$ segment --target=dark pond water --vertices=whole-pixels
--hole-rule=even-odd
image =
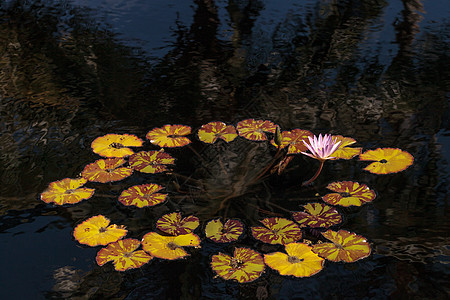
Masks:
[[[3,0],[0,5],[0,292],[1,299],[235,299],[444,299],[449,297],[450,251],[449,165],[450,159],[449,102],[450,72],[450,6],[443,0],[364,1],[212,0],[121,0],[23,1]],[[203,221],[216,216],[240,217],[248,227],[272,213],[286,215],[279,207],[295,210],[309,197],[326,192],[325,186],[335,180],[352,180],[366,183],[378,193],[373,203],[356,208],[338,209],[346,216],[342,228],[364,235],[372,244],[373,252],[370,257],[351,264],[327,262],[324,270],[310,278],[296,279],[268,270],[257,281],[241,285],[216,278],[209,267],[210,256],[221,251],[230,254],[235,245],[218,245],[207,241],[186,260],[169,262],[156,259],[142,268],[121,273],[115,272],[112,265],[96,266],[95,257],[99,248],[83,247],[72,238],[73,227],[88,218],[100,213],[129,229],[129,236],[140,239],[145,233],[154,230],[154,221],[165,213],[175,210],[198,214]],[[196,140],[191,147],[167,151],[177,158],[176,172],[181,175],[137,176],[114,184],[89,184],[96,189],[95,197],[76,205],[59,207],[43,203],[38,197],[50,182],[78,175],[86,164],[99,158],[91,152],[90,145],[94,138],[109,133],[133,133],[143,138],[150,129],[167,123],[192,125],[194,133],[203,124],[218,120],[233,124],[247,118],[270,119],[285,129],[298,128],[353,137],[363,149],[394,147],[409,151],[415,158],[414,165],[400,173],[380,176],[362,170],[366,164],[357,160],[327,162],[321,175],[311,187],[303,188],[299,185],[314,173],[318,163],[306,157],[297,156],[283,175],[270,177],[258,185],[248,186],[249,181],[275,154],[265,143],[248,142],[241,138],[229,144],[205,145]],[[134,209],[122,205],[115,199],[125,187],[149,181],[167,186],[169,202],[152,208]],[[199,183],[219,199],[229,190],[238,191],[226,211],[216,211],[220,203],[196,189]],[[246,234],[237,244],[268,253],[282,248],[262,246]],[[175,181],[188,193],[177,193]]]

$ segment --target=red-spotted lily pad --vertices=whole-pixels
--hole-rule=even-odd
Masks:
[[[211,144],[216,142],[218,138],[221,139],[228,143],[234,140],[237,136],[236,129],[231,125],[227,125],[222,122],[210,122],[210,123],[202,125],[198,132],[198,137],[200,141]]]
[[[81,187],[88,181],[83,178],[76,179],[66,178],[61,180],[50,183],[48,187],[40,196],[42,201],[49,203],[53,202],[58,205],[69,204],[74,204],[86,199],[89,199],[93,195],[95,190],[90,188],[85,188]]]
[[[94,140],[91,145],[93,152],[98,154],[101,156],[110,158],[115,157],[126,157],[131,155],[135,152],[128,147],[138,147],[142,146],[143,142],[141,139],[134,135],[124,134],[107,134],[107,135],[99,137]]]
[[[322,203],[309,203],[304,206],[304,212],[294,212],[292,213],[294,220],[298,223],[303,227],[322,228],[327,228],[334,225],[338,224],[342,222],[342,217],[335,208]]]
[[[299,129],[294,129],[290,131],[285,131],[281,132],[281,141],[280,148],[284,148],[288,146],[288,154],[297,154],[303,152],[307,150],[307,148],[303,142],[303,140],[307,140],[307,136],[314,136],[310,131]],[[271,144],[277,147],[277,146],[274,140],[271,140]]]
[[[133,186],[122,192],[118,199],[121,203],[127,206],[133,205],[140,208],[149,206],[153,206],[161,203],[165,201],[167,194],[157,193],[159,191],[163,189],[163,187],[159,185],[154,183],[139,185]]]
[[[359,155],[361,161],[375,161],[363,169],[372,173],[377,174],[385,174],[394,173],[402,171],[406,169],[413,164],[414,159],[412,155],[407,152],[397,148],[380,148],[373,150],[369,150]]]
[[[169,171],[168,165],[171,165],[175,163],[175,159],[169,154],[163,151],[142,151],[132,155],[129,159],[129,163],[132,168],[140,172],[145,173],[160,173],[164,172]]]
[[[146,138],[150,140],[151,143],[156,145],[160,147],[181,147],[187,145],[192,142],[185,136],[191,134],[191,127],[183,125],[172,125],[168,124],[160,128],[155,128],[147,133]]]
[[[276,129],[276,125],[272,122],[267,120],[261,120],[248,119],[241,121],[237,124],[236,128],[241,136],[249,140],[256,141],[263,141],[267,140],[267,136],[266,136],[265,132],[274,133]]]
[[[110,243],[107,247],[102,249],[97,253],[96,260],[98,265],[101,266],[110,261],[112,261],[117,271],[125,271],[131,269],[138,268],[145,264],[149,262],[153,257],[148,254],[142,250],[136,250],[141,244],[139,240],[129,238],[129,239],[120,240],[116,242]]]
[[[292,221],[284,218],[276,217],[271,218],[267,218],[260,221],[265,227],[252,227],[252,233],[253,237],[265,243],[274,244],[286,244],[298,241],[302,236],[301,227],[300,229],[299,225]]]
[[[329,189],[336,192],[325,195],[322,199],[326,202],[332,205],[339,205],[347,207],[350,206],[360,206],[375,199],[376,193],[364,184],[361,184],[357,182],[347,181],[341,182],[335,182],[331,183],[326,187]]]
[[[226,280],[235,280],[241,283],[251,282],[260,277],[265,267],[263,258],[260,253],[248,248],[235,248],[233,257],[222,253],[212,256],[211,267],[217,274],[217,275]]]
[[[353,262],[369,256],[371,252],[371,247],[365,238],[354,233],[344,230],[340,230],[337,232],[329,230],[321,234],[326,238],[332,242],[328,243],[321,243],[313,246],[313,252],[317,253],[320,256],[328,260],[336,262],[342,261],[347,262]]]
[[[168,234],[176,236],[191,233],[199,226],[199,219],[192,215],[182,218],[182,214],[178,212],[174,212],[162,216],[156,223],[156,227],[161,231]]]
[[[79,243],[84,244],[91,246],[106,245],[110,243],[115,242],[123,237],[128,233],[124,226],[119,226],[114,224],[108,225],[110,224],[110,220],[102,215],[98,215],[90,218],[84,221],[75,227],[73,234],[74,237]]]
[[[297,277],[309,277],[317,273],[323,269],[325,260],[312,251],[312,247],[303,243],[290,243],[285,246],[286,253],[278,252],[270,253],[264,255],[265,264],[271,268],[278,271],[282,275],[289,275]]]
[[[341,135],[332,136],[332,138],[337,142],[341,142],[338,148],[332,155],[334,160],[339,159],[347,159],[345,160],[351,159],[356,156],[360,154],[362,149],[361,147],[347,147],[349,146],[357,142],[356,141],[356,140],[352,138],[348,137],[344,137]]]
[[[200,238],[196,235],[192,233],[182,235],[174,236],[164,236],[159,234],[155,232],[150,232],[145,235],[144,236],[142,241],[143,249],[151,255],[160,258],[164,259],[173,260],[185,257],[189,255],[182,247],[190,246],[193,247],[200,247]]]
[[[220,243],[226,243],[234,241],[237,241],[244,231],[244,227],[241,221],[236,219],[229,219],[223,224],[220,219],[216,219],[208,222],[205,228],[205,233],[206,237],[215,242]]]
[[[121,158],[111,158],[109,159],[102,159],[98,160],[93,163],[87,165],[82,172],[82,177],[90,181],[103,183],[123,180],[128,177],[133,173],[133,169],[127,167],[123,167],[126,161]]]

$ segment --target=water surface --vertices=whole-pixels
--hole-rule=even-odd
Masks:
[[[0,292],[5,299],[113,298],[118,299],[236,299],[334,299],[445,299],[449,293],[450,246],[448,242],[450,133],[449,128],[449,67],[450,27],[448,5],[440,1],[250,1],[144,1],[106,0],[41,1],[7,0],[0,5],[0,235],[1,252]],[[127,227],[132,237],[139,238],[153,229],[155,220],[163,214],[175,209],[200,215],[203,221],[213,217],[219,203],[194,190],[190,182],[177,182],[192,189],[188,197],[180,197],[172,182],[179,179],[169,175],[136,177],[117,184],[95,186],[96,196],[77,205],[58,207],[43,203],[38,197],[51,181],[77,176],[86,164],[99,158],[91,152],[90,144],[96,137],[109,133],[131,133],[143,138],[150,129],[170,123],[191,125],[194,132],[203,124],[218,120],[233,124],[247,118],[270,119],[285,129],[301,128],[317,133],[331,133],[354,137],[363,148],[394,147],[409,151],[415,157],[415,164],[402,173],[380,176],[363,171],[364,163],[354,160],[327,163],[322,174],[311,188],[302,191],[300,184],[314,173],[317,163],[305,157],[297,157],[284,175],[268,179],[262,185],[250,186],[245,184],[274,154],[272,147],[239,139],[227,145],[207,146],[197,141],[189,148],[170,151],[177,158],[176,173],[199,180],[216,196],[233,187],[238,191],[226,215],[243,218],[248,228],[265,215],[254,208],[268,209],[268,202],[290,209],[298,209],[302,198],[324,193],[326,184],[335,180],[353,180],[366,183],[377,192],[377,199],[361,208],[341,209],[346,218],[342,227],[367,237],[374,247],[370,257],[352,264],[327,263],[323,271],[310,278],[298,279],[283,277],[268,269],[258,281],[243,285],[215,278],[208,265],[210,256],[220,251],[231,252],[233,245],[222,246],[207,242],[187,260],[172,262],[156,260],[140,269],[118,274],[110,264],[100,267],[94,262],[97,249],[82,246],[72,239],[73,228],[85,219],[100,213]],[[124,188],[148,180],[168,186],[169,202],[163,205],[142,210],[123,207],[115,199]],[[239,244],[262,248],[251,237],[247,236]],[[192,149],[201,154],[202,160],[192,153]]]

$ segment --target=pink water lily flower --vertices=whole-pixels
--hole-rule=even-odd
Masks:
[[[315,136],[312,138],[308,136],[309,144],[303,140],[303,142],[308,149],[312,153],[302,152],[301,153],[316,159],[320,161],[326,161],[324,160],[335,158],[331,156],[338,148],[341,143],[334,140],[330,134],[326,134],[322,137],[320,133],[319,136]]]

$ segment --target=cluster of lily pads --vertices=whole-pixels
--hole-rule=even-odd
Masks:
[[[217,275],[226,280],[235,280],[241,283],[250,282],[260,277],[266,266],[278,271],[282,275],[301,277],[311,276],[323,269],[325,260],[336,262],[353,262],[371,255],[370,243],[362,236],[342,229],[335,231],[328,228],[342,223],[342,217],[335,206],[360,206],[375,199],[376,193],[364,184],[351,181],[331,182],[326,188],[332,192],[321,197],[324,202],[311,202],[303,206],[303,211],[292,211],[290,218],[278,217],[268,217],[260,220],[262,226],[250,227],[251,237],[263,243],[284,245],[284,252],[260,253],[247,247],[235,247],[232,255],[219,253],[212,256],[210,265]],[[228,144],[238,137],[253,141],[269,141],[277,150],[276,159],[268,168],[272,174],[282,172],[296,154],[304,154],[320,161],[320,167],[314,176],[302,185],[309,185],[318,177],[325,161],[329,160],[358,158],[364,161],[373,161],[364,169],[372,173],[381,174],[395,173],[404,170],[413,163],[413,158],[408,152],[394,148],[380,148],[362,153],[362,148],[351,147],[356,141],[349,137],[326,135],[315,136],[310,131],[299,129],[281,131],[279,126],[268,120],[247,119],[237,123],[236,127],[220,122],[211,122],[201,126],[197,133],[198,140],[211,145],[220,139]],[[91,143],[92,150],[103,158],[85,166],[80,178],[67,178],[50,183],[48,188],[40,195],[44,202],[59,205],[74,204],[93,196],[95,189],[83,186],[88,182],[113,182],[122,180],[137,172],[154,174],[168,172],[175,163],[175,159],[163,149],[186,146],[191,143],[189,125],[168,125],[148,131],[146,138],[161,150],[133,152],[132,147],[142,147],[144,141],[135,135],[125,134],[109,134],[97,138]],[[112,260],[116,270],[121,271],[140,267],[154,258],[173,260],[188,257],[189,253],[184,247],[201,248],[201,236],[195,233],[200,224],[200,219],[193,215],[183,217],[182,212],[173,212],[162,216],[156,221],[156,230],[146,233],[141,240],[125,237],[128,232],[123,225],[110,224],[110,220],[102,215],[93,216],[76,226],[72,235],[79,243],[93,247],[107,246],[99,250],[95,261],[101,266]],[[153,182],[129,187],[121,192],[117,200],[125,206],[149,207],[164,203],[169,195],[159,192],[165,188]],[[218,243],[232,243],[238,241],[246,231],[242,220],[217,218],[208,221],[204,227],[204,235],[208,240]],[[302,228],[312,228],[319,231],[323,239],[315,244],[303,238]]]

